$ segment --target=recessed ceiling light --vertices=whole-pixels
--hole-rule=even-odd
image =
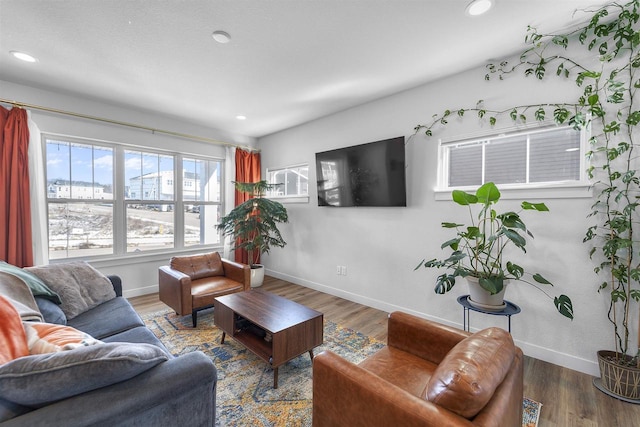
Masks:
[[[223,31],[214,31],[212,35],[215,41],[216,41],[223,44],[227,43],[230,41],[231,37],[227,32]]]
[[[238,120],[246,120],[247,117],[243,115],[237,115],[236,118]]]
[[[481,15],[487,12],[491,8],[493,4],[493,0],[472,0],[466,8],[465,12],[471,16],[476,16]]]
[[[17,51],[10,51],[10,54],[16,58],[23,61],[32,63],[37,62],[37,58],[33,57],[33,56],[23,52]]]

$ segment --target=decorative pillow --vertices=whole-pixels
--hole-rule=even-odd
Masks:
[[[43,317],[39,310],[34,297],[31,291],[25,282],[20,278],[9,273],[0,271],[0,294],[10,302],[19,314],[23,321],[42,321]]]
[[[66,317],[64,313],[58,304],[56,304],[49,300],[39,296],[35,298],[35,300],[38,308],[43,317],[43,321],[49,323],[53,323],[62,325],[66,325],[67,321]]]
[[[0,366],[15,359],[29,354],[25,332],[22,326],[22,322],[19,313],[7,299],[0,295]]]
[[[61,308],[68,320],[84,312],[108,300],[115,298],[115,292],[108,278],[84,261],[24,268],[37,276],[59,295],[62,301]]]
[[[192,280],[194,280],[206,277],[219,276],[224,276],[224,270],[220,254],[217,252],[188,256],[182,256],[172,257],[170,261],[170,266],[172,269],[180,271],[190,276]]]
[[[57,304],[61,304],[60,297],[48,287],[42,280],[32,273],[24,269],[14,266],[3,261],[0,261],[0,271],[19,277],[24,282],[25,282],[30,289],[34,297],[39,296],[48,299]]]
[[[444,358],[430,378],[425,389],[424,398],[468,419],[475,417],[484,407],[492,397],[497,387],[501,384],[512,364],[515,354],[515,347],[511,335],[503,329],[493,327],[482,330],[459,342]]]
[[[83,332],[69,326],[45,323],[41,323],[23,322],[30,354],[40,354],[71,350],[75,348],[99,344],[104,343]]]
[[[148,370],[160,363],[168,360],[167,354],[160,348],[151,344],[117,343],[104,343],[104,344],[77,348],[73,350],[37,355],[32,355],[19,358],[0,366],[0,398],[25,406],[40,407],[56,401],[127,380]]]

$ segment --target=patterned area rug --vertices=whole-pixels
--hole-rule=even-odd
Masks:
[[[523,420],[522,427],[537,427],[538,425],[542,403],[533,400],[525,397],[523,403]]]
[[[213,360],[218,370],[216,426],[246,426],[285,427],[311,426],[312,412],[312,363],[307,352],[279,367],[278,389],[273,389],[273,371],[268,365],[231,338],[227,338],[224,345],[220,344],[222,333],[213,323],[212,309],[201,311],[198,316],[198,327],[194,330],[191,325],[191,316],[178,317],[171,309],[143,316],[145,323],[175,356],[198,350],[202,351]],[[358,363],[384,346],[384,343],[338,325],[325,319],[323,345],[314,349],[314,354],[327,349],[354,363]],[[525,398],[524,407],[523,427],[536,427],[540,406],[537,402]]]

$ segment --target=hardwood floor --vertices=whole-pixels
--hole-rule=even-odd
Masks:
[[[592,376],[525,356],[524,385],[524,395],[530,398],[543,403],[539,427],[640,427],[640,405],[629,404],[610,397],[597,390],[592,384]],[[325,318],[338,324],[386,342],[388,313],[353,302],[271,277],[266,277],[262,289],[284,297],[324,313]],[[157,293],[129,299],[140,315],[168,308],[158,298]]]

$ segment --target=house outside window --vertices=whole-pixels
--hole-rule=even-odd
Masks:
[[[586,131],[579,131],[569,127],[552,126],[543,128],[523,130],[500,134],[460,140],[441,141],[439,147],[438,191],[449,192],[453,189],[463,189],[476,188],[487,182],[494,182],[502,189],[548,188],[574,186],[588,186],[586,174]]]
[[[130,253],[149,253],[169,250],[173,251],[196,245],[213,245],[221,243],[216,227],[222,209],[222,185],[220,179],[224,162],[220,159],[186,157],[180,153],[153,152],[147,149],[134,149],[130,146],[81,139],[43,135],[47,162],[47,195],[49,234],[49,259],[114,257]],[[206,194],[216,194],[208,200],[199,200],[201,193],[190,193],[192,188],[201,186],[199,178],[205,175],[195,176],[193,170],[186,170],[187,165],[204,162],[215,179],[206,179]],[[202,212],[194,207],[194,200],[206,207]],[[185,213],[177,216],[176,208]]]

